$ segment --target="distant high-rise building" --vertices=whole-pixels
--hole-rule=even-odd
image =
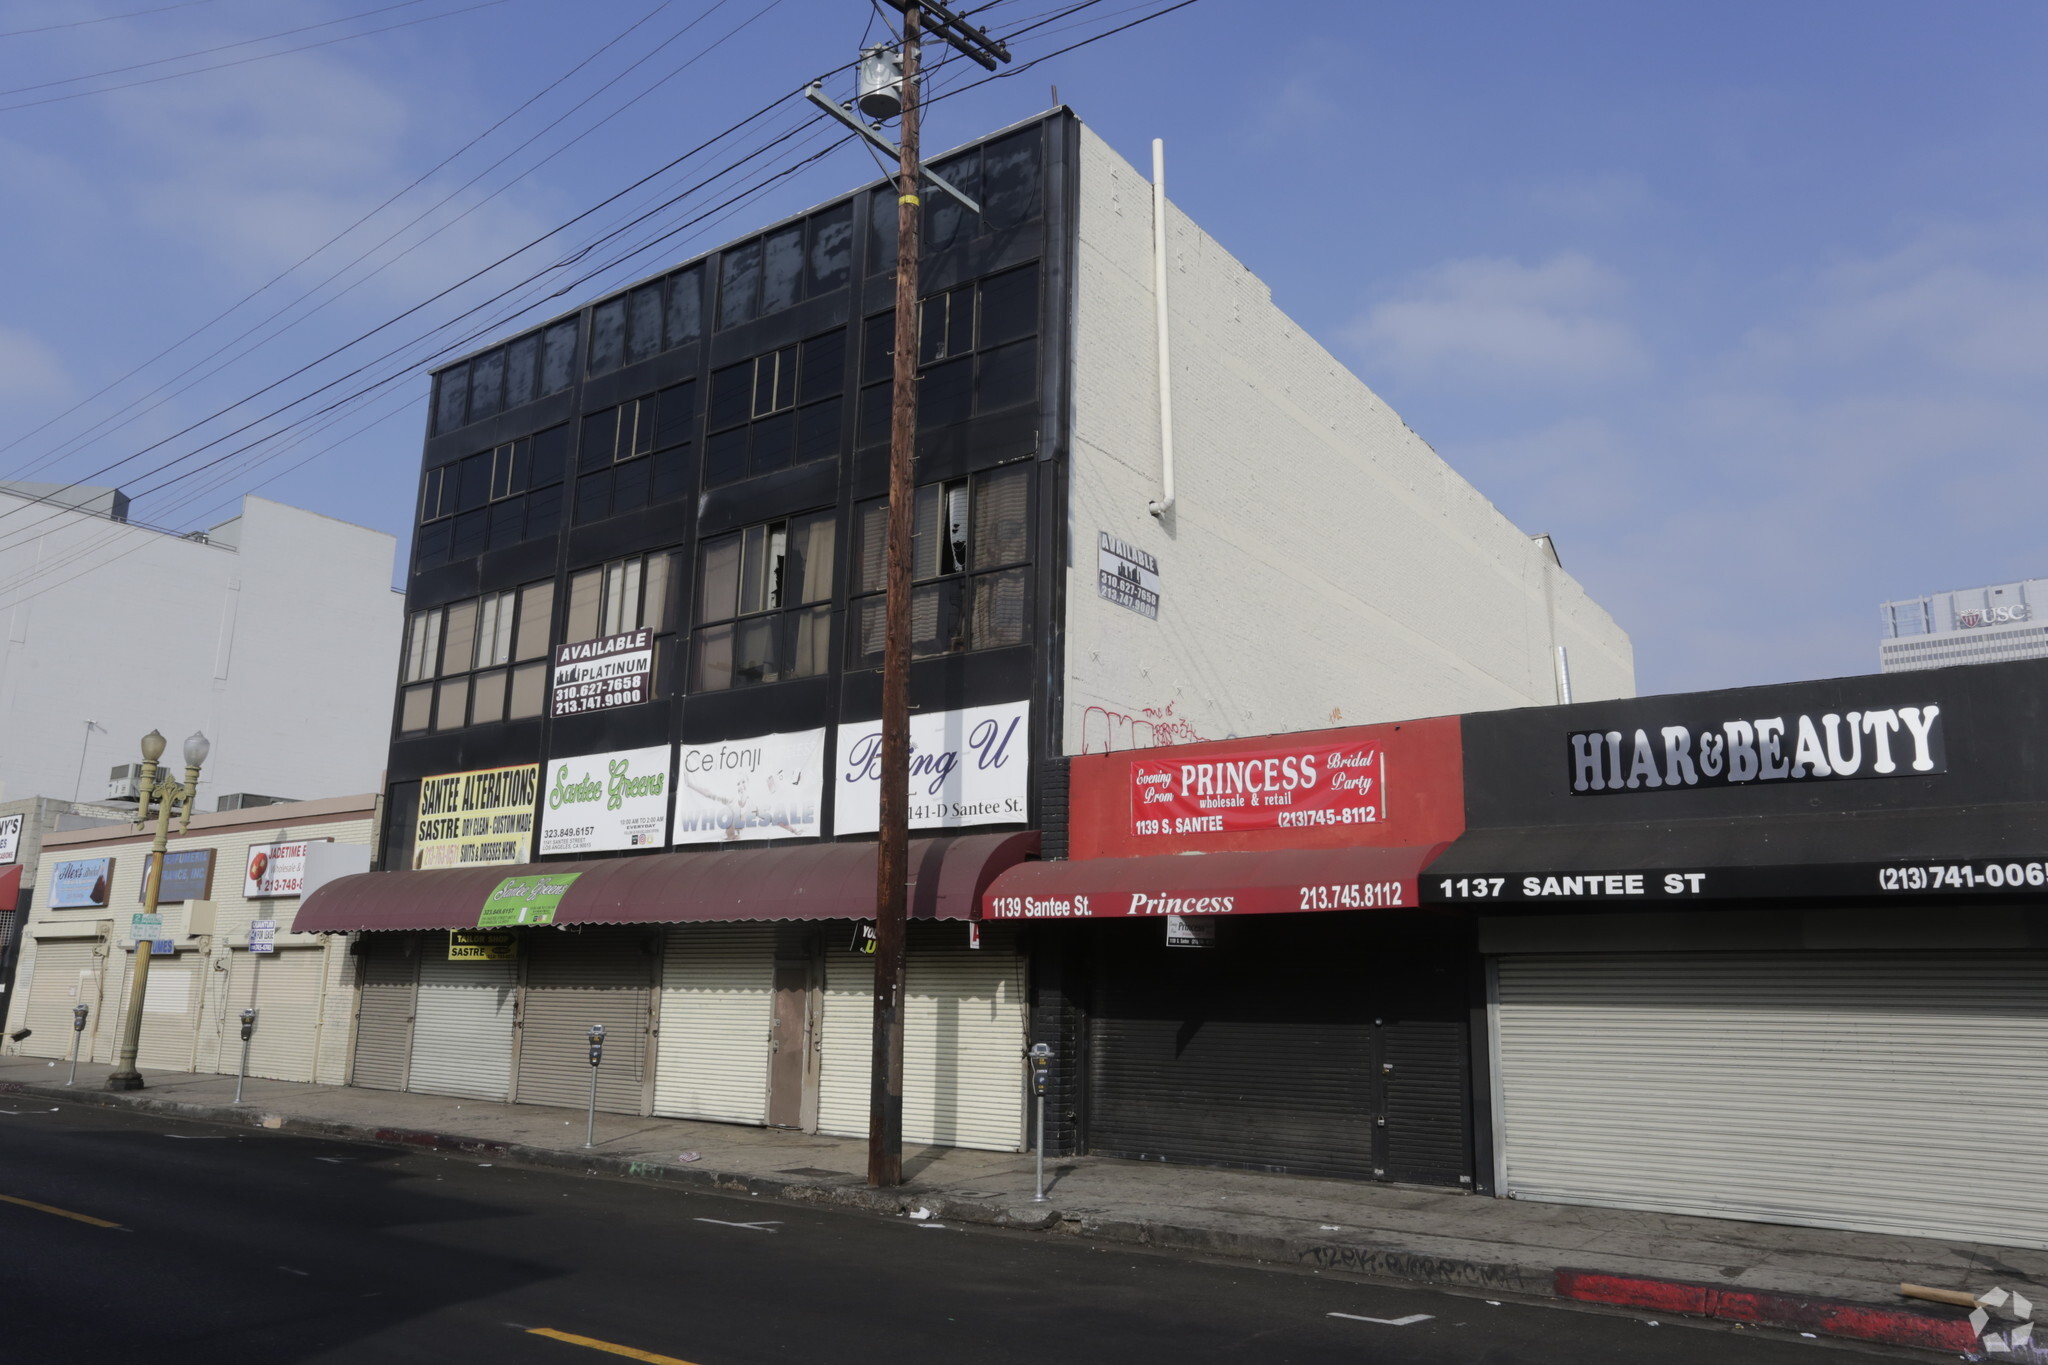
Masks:
[[[1996,662],[2048,657],[2048,579],[2032,579],[2007,584],[1943,592],[1885,603],[1880,610],[1884,633],[1880,646],[1881,671],[1888,673],[1965,663]]]

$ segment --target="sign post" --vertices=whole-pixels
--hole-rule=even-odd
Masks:
[[[1052,1050],[1049,1044],[1041,1042],[1032,1045],[1027,1054],[1036,1106],[1035,1125],[1035,1138],[1036,1172],[1034,1202],[1040,1203],[1047,1202],[1044,1173],[1045,1139],[1045,1108],[1049,1082],[1049,1072]]]
[[[591,1079],[585,1148],[594,1148],[594,1132],[597,1092],[598,1070],[601,1063],[606,1026],[600,1023],[592,1026],[588,1033],[590,1075]]]

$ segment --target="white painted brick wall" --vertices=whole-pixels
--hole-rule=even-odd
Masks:
[[[1551,646],[1568,647],[1575,701],[1633,695],[1633,653],[1627,634],[1530,538],[1454,471],[1370,389],[1273,305],[1267,286],[1177,210],[1169,208],[1169,300],[1178,504],[1163,522],[1147,513],[1160,481],[1149,180],[1083,127],[1076,278],[1065,748],[1067,753],[1555,702]],[[1097,595],[1097,532],[1109,532],[1158,556],[1163,603],[1156,623]]]

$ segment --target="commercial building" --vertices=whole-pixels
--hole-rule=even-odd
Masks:
[[[239,1013],[258,1010],[248,1066],[250,1076],[339,1084],[346,1080],[356,997],[356,973],[347,937],[292,933],[291,921],[305,885],[369,867],[379,811],[374,794],[195,815],[187,832],[171,837],[160,894],[161,937],[142,940],[141,951],[155,953],[147,983],[139,1065],[145,1069],[233,1073],[240,1067]],[[87,1006],[86,1028],[77,1038],[81,1060],[115,1061],[136,951],[132,920],[141,911],[154,831],[125,824],[51,832],[44,837],[34,905],[29,917],[6,1029],[31,1031],[8,1048],[19,1055],[64,1059],[74,1044],[73,1009]]]
[[[1880,609],[1884,634],[1880,644],[1881,671],[1889,673],[1947,666],[1959,663],[1999,662],[2048,657],[2048,624],[2034,608],[2048,605],[2048,579],[2035,579],[1888,602]]]
[[[0,1019],[6,1015],[6,994],[11,991],[27,915],[33,904],[41,848],[44,839],[52,833],[122,822],[132,818],[132,811],[120,807],[38,797],[0,803]]]
[[[884,502],[892,367],[896,190],[880,183],[827,203],[456,363],[436,374],[390,749],[383,873],[334,883],[301,910],[299,928],[363,933],[364,1000],[354,1082],[546,1103],[582,1103],[587,1027],[607,1024],[601,1108],[866,1133],[872,972],[859,924],[873,908]],[[1183,215],[1165,209],[1176,500],[1161,511],[1164,437],[1149,184],[1071,114],[1055,110],[934,161],[982,210],[929,198],[920,328],[913,669],[913,864],[906,1139],[1013,1149],[1025,1141],[1022,1066],[1035,964],[1015,927],[975,923],[988,883],[1030,856],[1064,854],[1070,755],[1441,709],[1553,701],[1561,646],[1578,696],[1627,696],[1634,686],[1628,638],[1561,568],[1549,543],[1512,527],[1368,389],[1275,308],[1264,285]]]
[[[245,793],[310,798],[376,790],[380,784],[389,722],[387,695],[401,627],[401,599],[391,588],[395,543],[389,535],[249,495],[237,516],[201,532],[180,534],[128,521],[128,499],[117,489],[0,484],[0,618],[7,632],[0,650],[0,800],[132,798],[139,738],[155,728],[177,743],[197,729],[214,741],[202,778],[200,806]]]

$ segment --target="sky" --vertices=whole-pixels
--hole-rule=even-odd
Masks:
[[[926,145],[953,145],[1062,100],[1137,165],[1165,138],[1172,199],[1272,287],[1274,299],[1524,531],[1552,534],[1565,566],[1632,636],[1644,694],[1875,671],[1882,601],[2048,573],[2038,509],[2048,502],[2048,118],[2048,7],[2027,3],[1435,4],[1198,2],[982,86],[965,62],[937,70]],[[140,520],[186,530],[221,520],[248,490],[406,537],[426,411],[425,367],[874,177],[873,159],[827,133],[794,91],[845,63],[880,22],[857,0],[15,0],[0,17],[0,260],[0,477],[120,484]],[[1171,4],[1100,1],[1015,36],[1017,66]],[[999,0],[983,20],[999,34],[1037,24],[1074,0]],[[35,589],[0,583],[0,607]]]

